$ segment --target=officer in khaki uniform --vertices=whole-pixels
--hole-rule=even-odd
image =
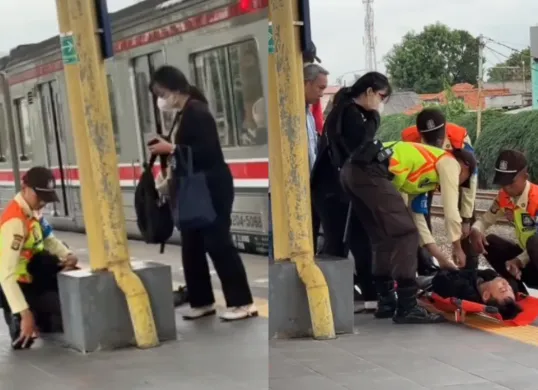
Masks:
[[[493,183],[502,187],[490,208],[481,218],[474,223],[471,232],[471,242],[478,253],[482,253],[494,269],[502,276],[506,278],[514,278],[519,281],[519,291],[526,292],[525,285],[532,288],[538,288],[538,238],[536,234],[538,211],[538,186],[528,181],[527,159],[523,153],[515,150],[502,150],[496,162],[494,179]],[[493,234],[485,235],[488,228],[496,223],[503,216],[515,225],[517,243]]]
[[[62,325],[57,283],[57,273],[63,270],[67,270],[76,268],[77,259],[64,244],[53,235],[50,227],[42,216],[41,211],[46,204],[59,201],[55,188],[55,180],[51,171],[44,167],[33,167],[23,176],[22,190],[6,206],[0,216],[0,285],[2,289],[0,296],[6,322],[9,327],[14,349],[29,348],[40,332],[62,332]]]
[[[438,108],[426,108],[418,114],[416,121],[416,125],[406,128],[402,133],[402,140],[408,142],[416,142],[438,147],[448,151],[461,150],[465,150],[474,154],[474,150],[466,129],[455,124],[446,122],[444,114]],[[478,268],[478,254],[475,253],[470,243],[468,236],[470,232],[470,228],[474,220],[474,210],[477,187],[477,172],[470,177],[468,184],[460,189],[459,208],[460,215],[462,219],[462,247],[467,256],[465,264],[465,268],[474,269]],[[419,250],[419,274],[426,274],[436,270],[427,253]],[[431,208],[435,191],[431,191],[428,195],[428,212],[425,216],[428,226],[431,232]]]
[[[395,323],[435,323],[445,320],[442,316],[428,312],[417,304],[416,296],[418,289],[416,281],[417,261],[416,252],[420,242],[440,257],[442,263],[445,259],[436,246],[423,216],[426,209],[426,194],[440,184],[444,186],[443,203],[445,207],[447,229],[453,244],[453,255],[458,262],[466,261],[460,245],[461,229],[461,220],[458,210],[458,199],[459,185],[468,180],[476,165],[476,161],[470,153],[463,151],[451,153],[433,146],[404,142],[391,142],[382,144],[377,140],[356,150],[342,168],[341,175],[342,186],[350,197],[354,210],[367,227],[375,254],[373,272],[378,296],[378,306],[375,316],[379,318],[393,317]],[[411,212],[401,195],[410,197]],[[450,259],[446,258],[445,266],[456,268]],[[397,281],[397,296],[394,282]],[[420,239],[417,228],[421,231]]]

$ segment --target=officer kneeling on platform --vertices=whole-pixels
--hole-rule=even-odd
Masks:
[[[431,252],[436,253],[436,247],[423,217],[419,218],[420,210],[410,211],[402,195],[416,196],[416,202],[421,203],[420,196],[434,189],[440,184],[444,187],[442,192],[446,223],[453,246],[453,257],[456,262],[465,263],[465,255],[460,247],[461,229],[461,220],[458,210],[458,187],[468,181],[476,166],[476,161],[471,153],[460,151],[456,154],[431,146],[403,142],[389,143],[384,145],[377,140],[356,149],[341,170],[341,178],[343,187],[350,197],[354,211],[363,222],[369,234],[374,253],[373,274],[378,295],[378,308],[375,315],[378,319],[392,317],[395,323],[433,323],[445,321],[441,315],[430,313],[418,305],[416,294],[418,290],[416,278],[417,266],[416,252],[422,237],[422,245],[428,245]],[[439,254],[441,265],[447,268],[456,267],[452,260]],[[416,224],[422,221],[421,237]],[[397,281],[397,296],[394,282]]]
[[[493,268],[502,276],[508,279],[514,278],[519,282],[518,291],[527,293],[526,287],[538,288],[538,236],[536,236],[538,211],[538,185],[528,182],[528,163],[524,154],[515,150],[502,150],[496,162],[493,183],[502,187],[493,202],[490,208],[473,226],[471,232],[471,241],[476,251],[483,254]],[[485,235],[486,230],[497,222],[503,216],[515,226],[517,243],[494,234]]]
[[[76,267],[77,259],[61,241],[54,237],[50,225],[41,217],[40,212],[46,204],[59,201],[55,188],[55,180],[51,171],[44,167],[33,167],[23,176],[22,190],[6,206],[0,217],[0,285],[2,289],[0,296],[6,322],[10,330],[13,349],[29,348],[40,333],[62,332],[62,323],[57,281],[57,273],[63,270],[70,270]]]

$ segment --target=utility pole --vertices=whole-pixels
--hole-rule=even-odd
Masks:
[[[300,42],[299,0],[270,0],[269,5],[271,27],[270,34],[269,74],[270,87],[269,106],[270,120],[269,139],[270,145],[269,149],[273,226],[288,225],[287,236],[275,232],[275,262],[290,261],[295,264],[298,276],[305,285],[307,295],[314,339],[332,339],[336,338],[332,309],[327,282],[318,264],[314,261],[308,151],[307,146],[306,117],[302,58]],[[286,244],[279,244],[276,240],[287,240]],[[274,38],[273,50],[270,42]]]
[[[481,131],[482,119],[482,101],[483,79],[483,51],[485,46],[484,41],[482,33],[478,38],[478,75],[477,79],[478,89],[478,101],[477,114],[477,118],[476,139],[480,136]]]
[[[106,1],[74,0],[56,0],[60,30],[60,40],[67,85],[70,110],[78,162],[81,169],[81,188],[90,189],[92,193],[83,192],[83,208],[91,253],[90,260],[92,271],[101,271],[105,269],[112,273],[120,289],[125,295],[137,344],[141,348],[148,348],[158,345],[158,338],[154,319],[147,292],[140,279],[131,268],[118,168],[118,163],[112,126],[110,106],[103,51],[100,35],[107,26],[99,26],[97,15],[109,17],[106,9],[97,9],[106,5]],[[111,43],[110,36],[107,43]]]
[[[374,25],[374,19],[373,0],[362,0],[365,7],[364,34],[365,56],[365,64],[367,68],[367,71],[373,71],[377,70],[376,47],[376,41]]]

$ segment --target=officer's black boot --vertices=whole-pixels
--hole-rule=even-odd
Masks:
[[[435,264],[432,257],[426,248],[419,247],[417,254],[418,265],[417,272],[420,276],[429,276],[434,274],[438,272],[440,268]]]
[[[415,280],[397,280],[398,290],[397,289],[398,298],[397,310],[392,320],[398,324],[416,324],[437,323],[444,322],[445,318],[439,314],[431,313],[422,307],[418,305],[417,298],[418,287]]]
[[[22,348],[28,349],[32,346],[34,342],[34,338],[29,339],[27,343],[23,345],[22,341],[15,342],[19,339],[21,332],[20,334],[21,322],[22,322],[20,314],[13,314],[11,318],[9,329],[12,342],[12,348],[15,350],[24,349]]]
[[[397,307],[397,300],[394,282],[391,278],[383,277],[375,277],[375,284],[378,296],[378,305],[377,309],[374,314],[375,317],[380,319],[389,318],[393,317]]]

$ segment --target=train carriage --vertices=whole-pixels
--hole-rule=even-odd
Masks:
[[[114,134],[119,161],[119,169],[128,232],[132,236],[138,235],[133,204],[134,189],[141,171],[141,164],[149,158],[145,146],[148,139],[159,131],[168,131],[172,116],[160,112],[148,88],[152,72],[164,63],[178,67],[188,74],[191,81],[202,89],[215,116],[224,153],[233,173],[236,193],[232,217],[234,237],[239,248],[248,251],[262,253],[267,252],[268,206],[268,158],[266,109],[268,48],[267,33],[268,0],[186,0],[179,2],[148,0],[111,14],[116,56],[106,62],[108,86]],[[18,159],[21,174],[32,165],[47,165],[55,171],[61,202],[47,210],[52,224],[61,229],[82,230],[84,226],[72,129],[58,36],[36,44],[19,46],[0,61],[0,65],[7,74],[10,96],[2,96],[0,100],[0,201],[2,206],[14,193],[13,159]],[[6,118],[7,110],[12,110],[14,129],[8,129]],[[17,155],[10,153],[10,137],[15,139]]]

